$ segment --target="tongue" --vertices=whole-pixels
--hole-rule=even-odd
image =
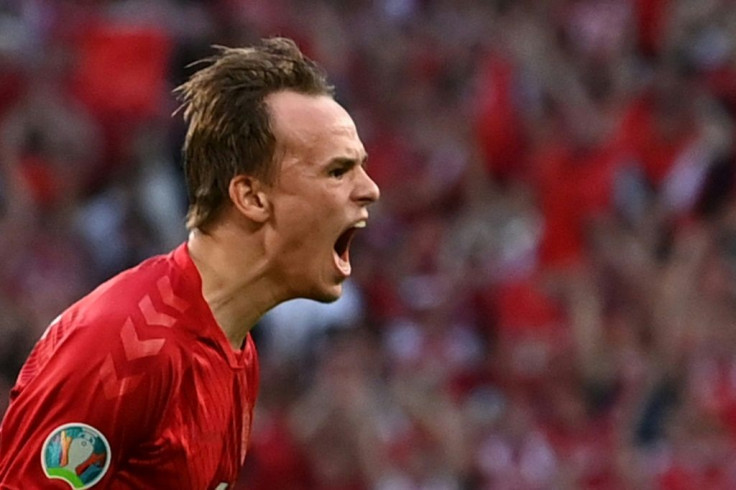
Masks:
[[[351,266],[349,260],[349,247],[355,230],[351,228],[343,233],[336,242],[334,247],[336,259],[336,264],[339,270],[347,276],[351,271]]]
[[[343,275],[347,277],[351,274],[351,265],[349,261],[344,259],[336,254],[335,255],[335,262],[338,269]]]

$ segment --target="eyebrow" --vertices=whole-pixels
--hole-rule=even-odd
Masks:
[[[330,160],[330,165],[346,165],[352,167],[359,165],[366,167],[367,165],[368,156],[366,153],[363,158],[359,161],[356,159],[348,157],[337,157]]]

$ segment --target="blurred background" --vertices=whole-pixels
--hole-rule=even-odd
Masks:
[[[276,309],[254,330],[261,354],[262,383],[249,456],[238,488],[253,490],[736,489],[736,151],[736,3],[731,0],[0,0],[0,414],[22,362],[51,319],[99,282],[153,254],[167,252],[186,238],[183,222],[186,204],[179,163],[184,129],[170,90],[193,72],[188,63],[211,54],[213,44],[239,46],[273,34],[289,36],[328,70],[340,100],[354,116],[370,156],[369,171],[383,190],[368,227],[353,245],[354,276],[340,301],[330,305],[295,300]]]

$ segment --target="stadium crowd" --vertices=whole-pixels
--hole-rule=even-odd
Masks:
[[[341,100],[355,118],[370,157],[368,170],[383,190],[368,227],[353,244],[354,275],[343,298],[330,306],[298,300],[277,307],[254,331],[260,349],[262,382],[251,448],[241,484],[249,490],[736,489],[736,148],[736,4],[731,0],[481,0],[3,0],[0,11],[0,415],[20,365],[51,319],[100,281],[150,255],[166,252],[185,239],[183,217],[186,207],[179,161],[183,128],[171,90],[190,73],[186,65],[211,53],[211,44],[237,46],[272,34],[290,36],[326,68]]]

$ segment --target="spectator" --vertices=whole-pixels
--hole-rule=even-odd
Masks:
[[[270,316],[256,330],[263,361],[263,391],[254,427],[252,456],[241,479],[243,488],[412,490],[578,488],[731,488],[736,486],[736,409],[734,303],[736,69],[736,8],[728,0],[564,0],[555,2],[461,0],[301,1],[194,0],[59,2],[6,2],[0,9],[0,381],[0,400],[6,400],[21,360],[59,310],[104,277],[179,240],[185,196],[175,184],[181,137],[168,91],[213,44],[232,45],[278,33],[292,36],[333,74],[339,98],[355,115],[370,156],[368,169],[383,189],[369,228],[356,243],[358,260],[345,302],[318,309],[297,302]]]

